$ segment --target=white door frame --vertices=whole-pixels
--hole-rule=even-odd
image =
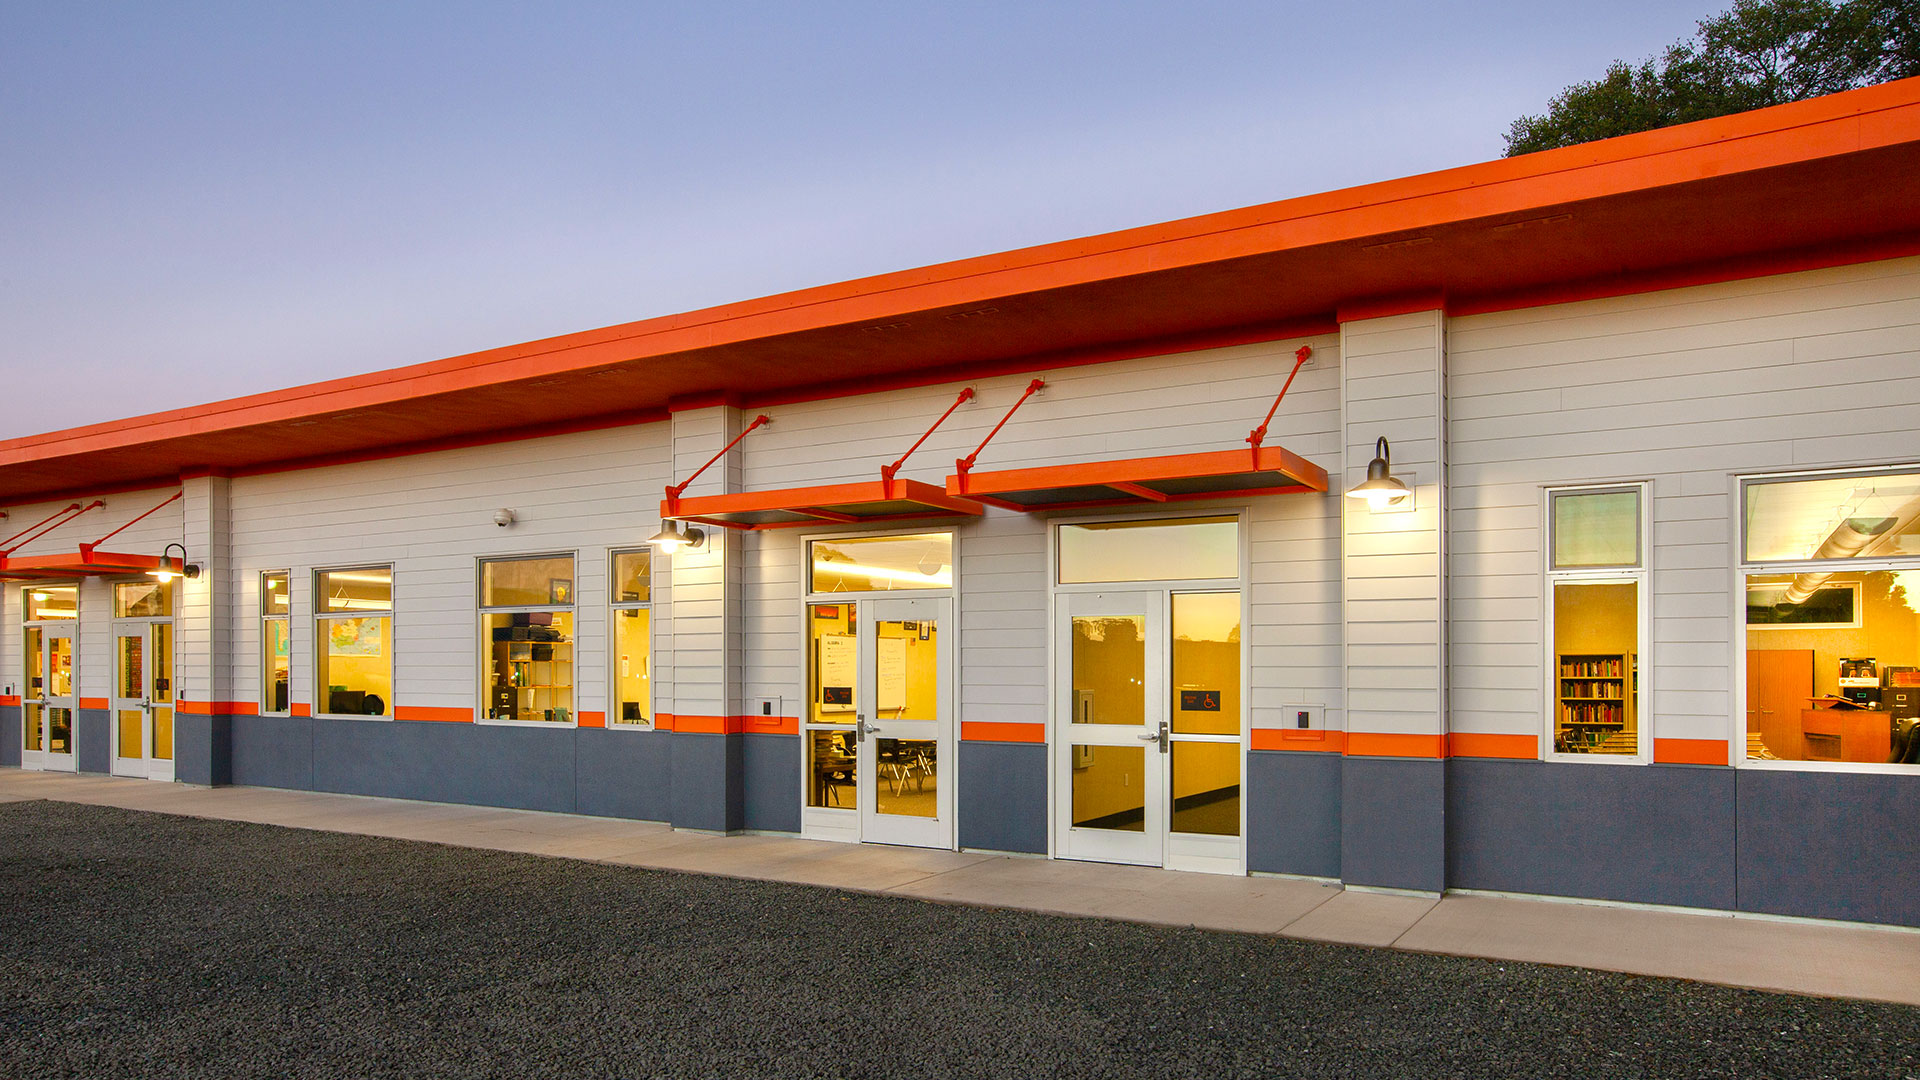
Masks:
[[[22,659],[25,666],[22,702],[22,768],[50,771],[77,771],[78,705],[77,682],[79,677],[78,632],[77,619],[23,624],[22,642],[32,630],[39,630],[38,661],[50,684],[51,678],[52,641],[61,638],[67,639],[71,664],[66,695],[50,694],[51,685],[43,685],[38,697],[33,697],[32,676],[35,658],[26,656],[24,648]],[[59,753],[51,750],[51,711],[57,708],[66,709],[68,716],[69,730],[68,751]],[[39,705],[40,751],[25,749],[28,705]]]
[[[165,759],[154,755],[156,707],[170,709],[170,720],[177,724],[177,707],[171,688],[176,686],[177,636],[173,632],[175,619],[157,618],[121,619],[111,623],[113,647],[111,680],[108,715],[110,728],[110,771],[113,775],[171,781],[175,774],[175,754],[171,751]],[[135,634],[141,639],[141,697],[123,698],[117,695],[122,685],[120,639]],[[137,755],[121,757],[120,712],[137,710],[141,712],[140,744]],[[168,670],[158,671],[154,665],[156,629],[164,625],[169,629]],[[166,678],[169,689],[166,701],[155,702],[157,681]]]
[[[959,730],[959,604],[961,537],[954,527],[905,527],[884,530],[810,533],[799,536],[800,588],[800,655],[796,683],[801,689],[798,709],[801,833],[805,838],[838,841],[910,844],[955,850],[957,842],[957,749]],[[874,621],[894,602],[932,603],[938,634],[939,688],[937,750],[937,825],[915,829],[912,822],[893,829],[882,823],[877,836],[865,836],[865,823],[872,816],[867,813],[875,745],[872,736],[862,741],[853,727],[816,727],[811,724],[812,609],[816,604],[855,604],[855,629],[860,658],[855,693],[855,725],[871,721],[887,726],[871,710]],[[815,540],[835,541],[932,533],[945,534],[950,540],[952,587],[941,589],[816,593],[811,590],[810,544]],[[818,730],[843,731],[856,749],[855,788],[860,792],[853,807],[816,807],[808,804],[812,781],[811,732]]]
[[[1159,666],[1163,688],[1171,677],[1171,603],[1173,594],[1236,592],[1240,600],[1239,694],[1241,703],[1239,750],[1241,794],[1238,836],[1224,837],[1164,832],[1159,865],[1172,869],[1239,875],[1246,875],[1247,772],[1252,726],[1250,640],[1249,513],[1245,507],[1184,506],[1171,510],[1051,518],[1047,523],[1049,721],[1048,726],[1048,857],[1101,859],[1090,851],[1099,845],[1069,846],[1071,797],[1070,778],[1072,679],[1063,666],[1071,663],[1071,597],[1087,594],[1161,593],[1162,657],[1149,660],[1149,670]],[[1234,516],[1238,528],[1237,577],[1063,584],[1059,582],[1059,526],[1118,521],[1177,521],[1183,518]],[[1158,818],[1167,825],[1172,807],[1169,770],[1160,768],[1164,812]],[[1157,710],[1166,719],[1168,702],[1163,691]],[[1221,742],[1233,740],[1201,737],[1193,741]],[[1184,741],[1181,736],[1169,734],[1172,741]]]
[[[859,608],[858,639],[860,677],[856,694],[857,780],[860,840],[870,842],[950,849],[954,846],[954,753],[952,660],[956,628],[951,617],[952,598],[907,596],[864,601]],[[883,675],[878,626],[879,622],[930,621],[934,624],[936,677],[935,718],[906,718],[886,715],[877,694]],[[935,817],[928,818],[879,812],[878,797],[882,785],[924,784],[927,778],[916,769],[896,761],[891,765],[910,770],[900,776],[882,775],[878,751],[882,740],[934,741]]]

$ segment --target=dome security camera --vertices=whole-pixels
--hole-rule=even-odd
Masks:
[[[493,516],[493,522],[500,527],[507,527],[516,521],[515,510],[504,508],[496,511]]]

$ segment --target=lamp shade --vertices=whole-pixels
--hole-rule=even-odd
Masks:
[[[1369,462],[1367,479],[1346,493],[1349,498],[1365,500],[1371,509],[1376,510],[1404,502],[1412,493],[1405,483],[1392,475],[1390,461],[1390,445],[1384,436],[1378,439],[1376,445],[1376,456]]]

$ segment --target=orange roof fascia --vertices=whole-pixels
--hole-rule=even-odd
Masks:
[[[1655,131],[1137,228],[906,270],[488,350],[436,361],[0,442],[0,466],[366,407],[824,328],[1261,254],[1403,232],[1827,158],[1920,140],[1920,77]]]
[[[748,530],[948,516],[980,516],[985,506],[924,482],[897,477],[890,481],[884,480],[693,497],[661,501],[661,517],[695,521],[724,528]],[[816,521],[745,526],[715,518],[716,514],[780,511],[817,514]],[[891,501],[910,502],[925,506],[927,511],[910,514],[859,517],[833,513],[833,507]]]

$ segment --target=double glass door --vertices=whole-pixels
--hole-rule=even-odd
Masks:
[[[173,727],[173,627],[171,621],[116,622],[114,632],[115,654],[114,691],[109,704],[113,721],[112,772],[116,775],[172,780],[174,775]]]
[[[1241,874],[1242,870],[1242,739],[1240,594],[1236,591],[1184,592],[1146,590],[1061,593],[1056,642],[1055,810],[1056,853],[1061,857]]]
[[[27,675],[23,694],[22,763],[24,768],[69,771],[76,770],[75,745],[74,641],[71,626],[28,625],[25,629],[24,648]]]
[[[807,795],[802,831],[814,837],[945,848],[953,846],[951,600],[947,598],[863,599],[809,606],[809,702],[803,726]]]

